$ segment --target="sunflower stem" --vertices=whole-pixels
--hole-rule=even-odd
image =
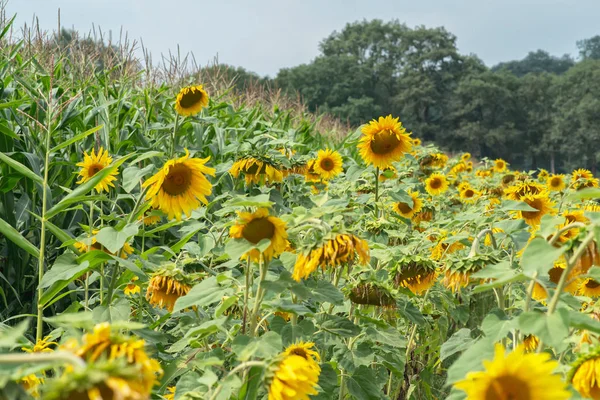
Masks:
[[[248,257],[247,262],[245,274],[245,280],[244,303],[243,317],[242,328],[242,334],[245,334],[246,329],[247,317],[248,305],[250,285],[250,278],[251,264],[250,257]]]
[[[111,278],[108,289],[108,292],[106,298],[107,302],[107,306],[111,304],[114,291],[118,277],[120,274],[120,265],[118,260],[113,269],[113,274],[112,272]]]
[[[375,180],[375,206],[374,204],[375,210],[375,218],[378,219],[379,217],[378,203],[379,199],[379,177],[380,171],[379,167],[376,167]]]
[[[251,316],[250,325],[250,335],[254,337],[257,323],[258,314],[260,310],[260,306],[262,302],[264,295],[264,289],[262,285],[263,281],[265,280],[268,268],[268,263],[264,262],[263,256],[261,253],[260,257],[259,264],[260,275],[256,294],[254,306]]]
[[[179,114],[176,114],[176,118],[174,123],[174,127],[172,135],[171,145],[170,152],[170,158],[171,160],[174,156],[176,147],[177,135],[176,135],[179,123]]]
[[[86,364],[84,360],[70,352],[66,351],[54,351],[50,353],[27,353],[5,354],[0,354],[0,365],[5,364],[14,364],[21,365],[29,363],[44,363],[56,361],[60,361],[71,364],[79,368],[85,368]]]
[[[216,387],[215,391],[208,400],[212,400],[216,399],[222,388],[222,383],[226,382],[231,376],[238,372],[247,368],[253,367],[257,366],[266,367],[265,362],[261,361],[248,361],[239,365],[230,371],[225,377],[220,380],[220,384]]]
[[[91,239],[93,235],[94,217],[94,202],[90,201],[89,205],[90,209],[89,216],[89,236],[88,240],[92,240]],[[86,310],[89,309],[89,272],[87,275],[86,273],[85,284],[84,304]]]

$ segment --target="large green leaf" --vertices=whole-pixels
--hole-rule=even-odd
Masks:
[[[23,164],[13,159],[4,153],[0,151],[0,161],[4,162],[16,171],[22,175],[33,180],[33,181],[42,185],[44,181],[42,177],[34,172]]]
[[[71,138],[63,142],[56,146],[51,149],[51,152],[55,152],[59,150],[79,141],[96,132],[101,129],[104,125],[100,125],[93,128],[74,136]]]
[[[39,249],[36,247],[24,237],[13,227],[7,223],[7,222],[0,218],[0,231],[6,238],[20,247],[34,257],[39,258]]]

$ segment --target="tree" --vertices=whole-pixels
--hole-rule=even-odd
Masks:
[[[588,59],[596,60],[600,60],[600,35],[597,35],[591,38],[582,40],[577,42],[577,46],[579,50],[580,57],[584,60],[590,60]]]
[[[543,50],[538,50],[534,52],[529,52],[527,56],[522,60],[518,60],[500,63],[493,67],[492,71],[506,70],[520,77],[524,76],[530,73],[542,73],[546,72],[560,75],[564,73],[575,64],[574,60],[568,55],[564,55],[561,57],[552,56],[547,52]]]

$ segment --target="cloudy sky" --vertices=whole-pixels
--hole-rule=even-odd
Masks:
[[[555,55],[577,54],[575,41],[599,34],[600,0],[312,0],[37,0],[8,0],[7,15],[17,14],[17,25],[32,21],[33,15],[37,16],[43,29],[54,29],[57,25],[57,9],[61,9],[62,26],[88,33],[94,23],[106,32],[112,30],[115,37],[122,28],[133,38],[141,38],[152,53],[155,61],[163,54],[176,50],[178,44],[183,53],[193,52],[199,62],[205,64],[218,56],[219,62],[242,66],[261,75],[274,75],[279,69],[308,62],[317,55],[319,42],[333,31],[342,29],[346,23],[364,19],[397,19],[411,26],[424,25],[429,27],[444,26],[457,36],[459,50],[464,53],[475,53],[489,65],[504,61],[523,58],[530,50],[544,49]]]

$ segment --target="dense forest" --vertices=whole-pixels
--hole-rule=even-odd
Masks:
[[[531,169],[542,168],[558,171],[566,171],[580,166],[596,171],[600,156],[597,144],[600,138],[600,36],[577,42],[579,53],[576,59],[568,55],[556,57],[543,50],[532,51],[523,60],[504,62],[490,68],[474,55],[459,54],[454,35],[443,28],[409,27],[397,21],[386,22],[374,20],[348,24],[341,32],[334,32],[320,43],[320,55],[309,63],[281,70],[274,79],[261,78],[238,67],[232,71],[240,76],[238,83],[242,87],[252,82],[274,85],[292,94],[299,93],[311,110],[330,113],[356,126],[380,115],[392,114],[400,117],[406,127],[423,140],[432,141],[448,151],[468,150],[477,157],[504,158],[516,168]]]

